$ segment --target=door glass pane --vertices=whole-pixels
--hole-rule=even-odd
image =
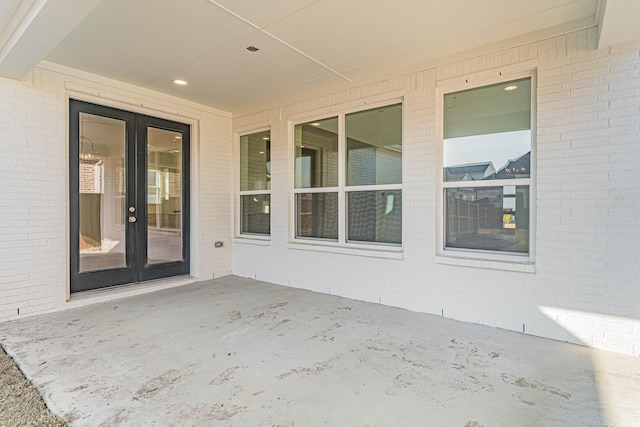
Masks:
[[[147,264],[154,264],[182,260],[182,133],[149,127],[147,131],[147,218],[148,222],[147,245]]]
[[[80,113],[79,170],[79,272],[126,267],[125,248],[125,198],[126,178],[125,163],[126,126],[124,121],[84,113]]]

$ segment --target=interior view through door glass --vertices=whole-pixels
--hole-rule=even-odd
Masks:
[[[79,272],[122,267],[126,266],[125,226],[124,222],[126,177],[125,162],[126,127],[123,121],[80,112],[80,131],[78,167],[79,171]]]
[[[154,264],[182,260],[182,179],[181,175],[182,165],[182,134],[179,132],[147,127],[147,240],[147,264]]]

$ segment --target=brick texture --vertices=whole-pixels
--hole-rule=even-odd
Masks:
[[[598,50],[596,27],[495,52],[484,52],[450,63],[426,64],[422,70],[234,118],[223,112],[114,81],[47,63],[40,64],[22,82],[0,79],[0,140],[4,155],[0,159],[0,320],[64,309],[68,293],[67,101],[69,96],[193,124],[192,179],[192,275],[203,278],[232,274],[425,312],[640,356],[640,293],[637,286],[640,273],[640,94],[640,42]],[[501,268],[499,263],[476,261],[467,265],[450,265],[437,261],[437,238],[440,232],[437,177],[440,172],[438,161],[440,117],[438,97],[443,90],[479,83],[534,69],[537,76],[535,270]],[[293,201],[293,146],[290,123],[310,120],[379,103],[393,103],[403,101],[402,253],[390,256],[385,252],[291,244]],[[233,238],[238,215],[239,134],[268,125],[271,131],[271,240],[267,242]],[[216,240],[224,241],[223,248],[213,248]]]
[[[233,130],[270,125],[272,145],[272,233],[270,245],[237,242],[233,249],[233,272],[242,276],[410,309],[635,355],[640,355],[640,293],[637,286],[640,269],[640,132],[640,43],[597,50],[597,28],[593,28],[433,67],[428,65],[421,71],[235,118]],[[440,91],[488,81],[534,69],[537,75],[536,172],[536,204],[535,264],[533,273],[501,269],[494,263],[475,263],[471,266],[447,265],[437,262],[437,238],[439,231],[437,196],[439,129],[438,95]],[[403,259],[382,258],[374,252],[369,257],[341,247],[330,250],[306,250],[291,242],[293,205],[292,182],[293,151],[289,123],[304,121],[380,102],[403,98]]]
[[[0,201],[0,321],[63,309],[69,293],[68,216],[67,104],[69,96],[120,108],[194,124],[193,135],[192,182],[194,206],[192,210],[192,274],[197,277],[208,278],[231,274],[231,250],[230,246],[231,198],[231,118],[229,114],[196,104],[44,62],[21,81],[0,79],[0,142],[4,154],[0,159],[0,179],[2,186]],[[213,249],[216,239],[227,243],[223,248]]]

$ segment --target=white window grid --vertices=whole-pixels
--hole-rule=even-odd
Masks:
[[[242,205],[242,196],[250,196],[267,195],[271,196],[272,192],[271,186],[269,189],[257,190],[238,190],[236,198],[237,207],[236,218],[236,236],[247,237],[262,240],[268,240],[271,238],[271,234],[267,234],[244,232],[242,230],[242,222],[243,218]],[[237,161],[237,169],[238,173],[236,181],[236,188],[240,189],[241,185],[240,170],[241,172],[241,145],[242,137],[271,130],[269,127],[263,127],[249,131],[245,131],[237,135],[238,152]],[[271,223],[271,215],[272,207],[270,202],[269,214]]]
[[[362,185],[356,186],[346,186],[346,146],[345,119],[348,114],[403,103],[402,99],[395,100],[367,105],[359,108],[346,110],[337,114],[336,113],[312,116],[302,120],[297,120],[291,123],[291,137],[295,157],[295,141],[294,130],[296,125],[337,117],[338,121],[338,185],[331,187],[319,187],[297,188],[293,188],[294,197],[291,209],[293,223],[291,240],[295,242],[312,242],[318,244],[337,244],[356,247],[378,246],[391,247],[402,247],[402,244],[354,241],[347,239],[348,222],[347,211],[347,192],[369,191],[402,190],[403,184]],[[319,193],[338,193],[338,240],[312,237],[297,236],[297,217],[296,194],[316,194]],[[404,155],[402,162],[403,177],[404,182]],[[404,128],[402,133],[404,141]]]
[[[438,133],[439,137],[438,150],[438,166],[437,170],[439,187],[437,202],[438,239],[437,244],[439,255],[450,255],[481,259],[501,261],[526,260],[533,263],[535,259],[536,211],[536,146],[536,70],[531,70],[523,72],[503,75],[500,73],[499,77],[445,88],[437,89],[438,123]],[[523,78],[531,78],[531,144],[530,171],[529,178],[521,178],[483,181],[444,181],[443,173],[444,117],[444,96],[450,93],[502,83]],[[487,250],[446,247],[446,222],[447,217],[445,195],[447,188],[472,188],[500,187],[503,186],[529,186],[529,250],[527,254]]]

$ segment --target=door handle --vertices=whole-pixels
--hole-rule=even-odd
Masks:
[[[137,220],[138,219],[134,216],[129,216],[128,218],[128,222],[131,223],[135,223]]]

